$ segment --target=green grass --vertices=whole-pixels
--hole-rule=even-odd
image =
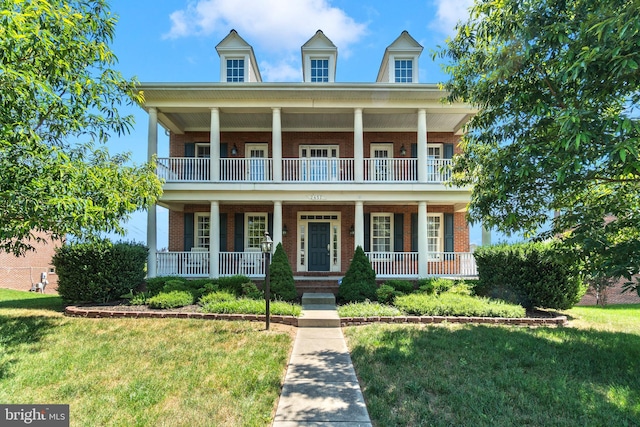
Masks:
[[[394,325],[382,324],[344,328],[352,358],[373,422],[380,426],[428,425],[433,426],[640,426],[640,305],[608,308],[578,307],[566,312],[574,327],[558,328],[535,328],[446,324],[439,326]]]
[[[72,426],[146,426],[156,425],[177,426],[270,426],[293,340],[291,334],[279,330],[265,331],[260,323],[205,321],[182,319],[93,319],[64,317],[61,312],[62,304],[59,298],[16,291],[0,290],[0,403],[62,403],[70,405]]]
[[[338,313],[341,318],[350,317],[365,317],[388,316],[401,316],[403,313],[395,307],[374,302],[365,301],[361,303],[350,303],[342,305],[338,307]]]

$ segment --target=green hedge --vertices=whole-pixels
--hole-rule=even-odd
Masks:
[[[58,293],[64,300],[76,302],[105,302],[118,299],[123,295],[127,294],[138,288],[144,281],[145,272],[148,250],[145,245],[134,243],[115,243],[106,240],[98,242],[77,243],[65,245],[57,249],[52,261],[58,276]]]
[[[578,302],[585,292],[586,288],[574,266],[565,264],[558,248],[552,243],[524,243],[512,245],[507,244],[477,248],[474,254],[478,270],[479,280],[474,290],[476,294],[501,299],[519,304],[527,308],[536,307],[558,309],[568,309]]]
[[[148,299],[147,298],[147,303],[150,308],[162,309],[166,309],[182,307],[193,304],[194,298],[191,292],[187,291],[174,290],[169,292],[162,292]]]

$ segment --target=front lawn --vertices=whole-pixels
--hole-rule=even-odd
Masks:
[[[0,403],[70,403],[71,426],[150,425],[187,426],[213,425],[228,426],[265,426],[270,425],[279,395],[293,339],[290,329],[278,325],[267,333],[262,323],[193,320],[183,319],[96,319],[64,317],[61,312],[62,303],[59,297],[0,289]]]
[[[385,426],[423,425],[436,426],[512,426],[516,425],[539,426],[640,426],[640,305],[620,307],[577,307],[562,313],[569,317],[571,328],[535,328],[448,324],[429,326],[382,324],[344,328],[345,334],[370,415],[376,425]]]

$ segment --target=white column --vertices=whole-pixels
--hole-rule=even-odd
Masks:
[[[271,236],[273,241],[273,250],[277,247],[278,243],[282,243],[282,230],[283,226],[282,217],[282,201],[274,201],[273,220],[274,224],[273,225],[273,236]]]
[[[157,240],[156,205],[154,204],[149,206],[147,212],[147,247],[149,248],[147,266],[147,277],[151,278],[157,276]],[[151,160],[157,153],[158,138],[157,129],[157,109],[153,107],[149,109],[148,136],[148,159]]]
[[[482,246],[486,246],[491,245],[491,233],[490,229],[486,228],[483,223],[482,228],[482,235],[481,240]]]
[[[355,182],[364,182],[364,158],[363,125],[363,112],[362,108],[356,108],[354,111],[354,172]]]
[[[282,140],[281,117],[281,108],[272,108],[272,152],[273,174],[273,182],[282,182]]]
[[[364,224],[363,201],[356,201],[355,206],[354,220],[355,240],[355,245],[354,250],[357,246],[361,246],[364,251]]]
[[[418,278],[424,278],[427,276],[428,255],[427,253],[428,249],[427,226],[427,203],[423,201],[418,203]]]
[[[209,277],[218,279],[219,275],[220,233],[220,224],[219,201],[211,201],[210,208],[210,216],[209,239],[210,246],[209,251]]]
[[[220,127],[219,108],[211,108],[210,133],[210,172],[211,180],[215,182],[220,181]]]
[[[419,109],[418,112],[417,135],[417,151],[418,173],[418,182],[422,183],[427,182],[427,134],[426,111],[425,109]]]

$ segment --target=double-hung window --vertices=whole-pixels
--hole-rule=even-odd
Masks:
[[[388,253],[392,251],[392,214],[372,214],[371,217],[371,242],[372,252],[384,253]]]
[[[245,72],[245,63],[244,59],[227,59],[226,80],[228,82],[244,82]]]
[[[311,82],[329,82],[329,59],[311,59]]]
[[[210,244],[210,214],[197,213],[195,216],[195,247],[200,248],[209,248]]]
[[[264,238],[264,234],[267,230],[267,215],[263,213],[249,213],[245,215],[246,222],[245,229],[246,231],[245,236],[246,240],[245,245],[246,250],[253,251],[261,251],[261,243]]]
[[[409,83],[413,82],[413,60],[409,59],[395,59],[395,83]]]
[[[427,214],[427,250],[430,257],[436,258],[438,253],[443,250],[443,241],[442,237],[443,233],[442,220],[442,214]]]

